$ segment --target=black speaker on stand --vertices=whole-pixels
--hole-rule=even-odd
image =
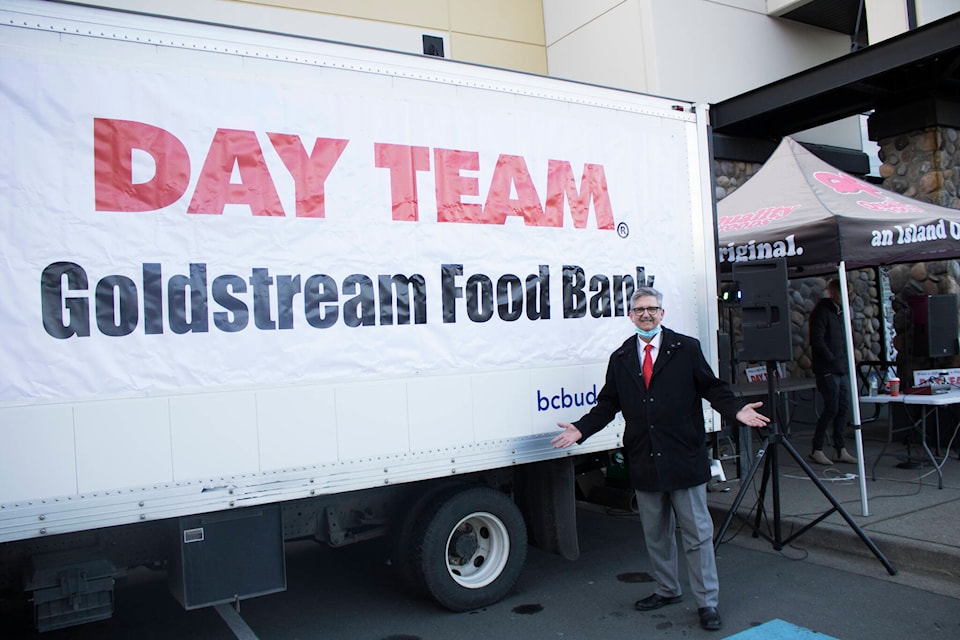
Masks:
[[[788,281],[785,259],[774,262],[751,263],[745,264],[733,263],[733,277],[739,284],[741,296],[740,300],[742,323],[742,347],[740,353],[740,361],[789,361],[793,359],[793,353],[788,296]]]
[[[958,337],[957,295],[938,295],[913,296],[908,299],[911,311],[911,326],[913,333],[913,356],[930,357],[960,356],[960,345]]]

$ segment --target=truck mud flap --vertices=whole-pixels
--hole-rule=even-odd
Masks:
[[[580,555],[576,519],[576,496],[573,461],[570,457],[520,466],[515,470],[515,495],[527,522],[530,540],[532,545],[568,560],[577,560]]]
[[[172,594],[186,610],[227,603],[286,590],[286,573],[281,518],[279,504],[230,511],[180,518],[177,526],[178,550],[173,555],[168,573],[168,585]]]

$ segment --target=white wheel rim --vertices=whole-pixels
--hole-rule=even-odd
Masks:
[[[506,527],[498,517],[488,512],[475,512],[461,519],[453,529],[448,537],[446,547],[447,570],[454,581],[464,588],[477,589],[487,586],[499,577],[507,563],[510,551],[510,539]],[[470,547],[470,553],[462,553],[463,546]],[[458,545],[458,541],[467,543]]]

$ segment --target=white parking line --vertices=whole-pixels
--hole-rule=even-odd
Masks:
[[[234,633],[238,640],[258,640],[257,636],[231,605],[227,604],[223,604],[215,606],[217,612]]]

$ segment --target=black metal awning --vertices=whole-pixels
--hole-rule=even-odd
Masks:
[[[711,121],[714,133],[726,136],[772,140],[846,117],[874,110],[903,115],[910,110],[913,118],[938,119],[929,123],[960,127],[960,52],[960,12],[901,35],[851,53],[829,62],[715,104],[711,106]],[[931,103],[939,106],[926,109],[907,108]]]

